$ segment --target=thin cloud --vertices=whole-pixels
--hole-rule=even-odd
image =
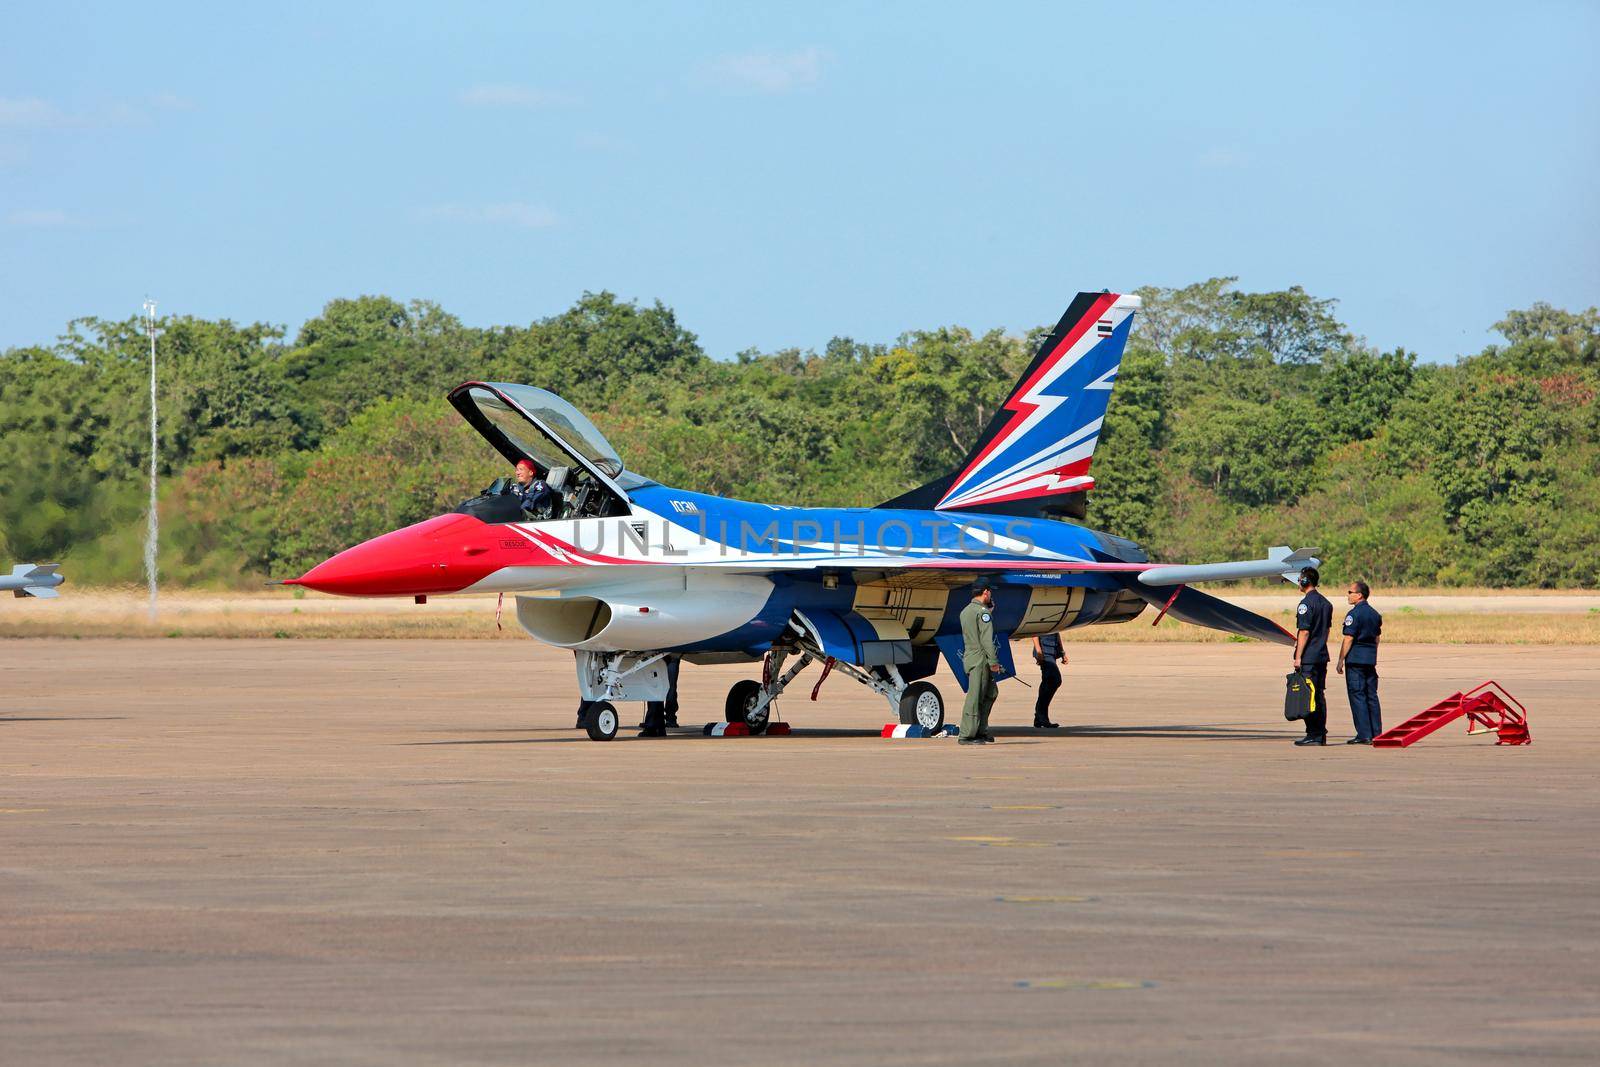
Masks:
[[[15,210],[5,217],[6,226],[16,228],[61,228],[78,226],[84,224],[82,220],[63,211],[51,209]]]
[[[543,229],[558,225],[561,220],[557,214],[544,206],[520,202],[502,202],[474,205],[455,203],[437,205],[422,209],[419,213],[422,220],[467,225],[487,225],[528,229]]]
[[[142,108],[126,101],[113,100],[87,110],[69,111],[50,101],[34,97],[0,98],[0,127],[47,129],[80,129],[98,127],[140,125],[149,122],[149,116]]]
[[[577,96],[563,91],[544,89],[514,84],[480,84],[464,90],[457,94],[458,102],[468,106],[491,108],[509,108],[531,110],[570,106],[578,102]]]
[[[0,97],[0,126],[43,128],[57,128],[68,125],[76,125],[72,117],[50,102],[37,98],[10,98]]]
[[[577,146],[584,151],[606,153],[618,153],[627,151],[632,147],[626,140],[606,134],[595,132],[586,132],[579,134],[577,140]]]
[[[150,99],[151,105],[157,109],[171,111],[192,111],[197,110],[197,105],[194,100],[169,91],[155,93]]]
[[[712,61],[702,69],[703,78],[715,84],[732,89],[777,95],[811,88],[819,84],[827,56],[820,48],[809,47],[791,52],[755,52],[724,55]]]
[[[1195,161],[1197,166],[1204,169],[1235,169],[1247,166],[1251,160],[1248,154],[1228,147],[1214,146],[1199,155]]]

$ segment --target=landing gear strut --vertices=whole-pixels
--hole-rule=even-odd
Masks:
[[[582,724],[591,740],[608,741],[616,736],[621,721],[614,702],[665,700],[668,692],[666,653],[592,652],[578,649],[576,656],[580,695],[588,704]]]
[[[825,661],[829,668],[854,679],[885,698],[901,723],[920,724],[932,732],[944,725],[944,702],[937,688],[928,681],[905,682],[895,665],[864,667],[831,658],[803,638],[791,646],[774,646],[764,661],[761,681],[744,679],[730,688],[725,707],[725,721],[746,723],[754,735],[763,732],[771,718],[771,705],[803,669],[814,661]],[[780,674],[784,663],[792,655],[798,657],[791,667]]]

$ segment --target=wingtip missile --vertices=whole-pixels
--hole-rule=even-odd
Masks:
[[[1191,565],[1165,565],[1152,567],[1139,573],[1138,581],[1147,586],[1169,586],[1214,581],[1237,580],[1255,578],[1287,577],[1307,566],[1320,566],[1319,549],[1308,548],[1291,551],[1288,546],[1276,546],[1269,550],[1266,559]]]
[[[9,576],[0,576],[0,591],[9,590],[13,592],[14,597],[55,598],[58,594],[55,588],[64,582],[64,576],[59,573],[60,564],[56,563],[41,564],[16,564]]]

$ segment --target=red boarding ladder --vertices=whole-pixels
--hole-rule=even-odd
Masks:
[[[1458,692],[1374,738],[1373,747],[1396,748],[1407,747],[1460,717],[1468,718],[1468,735],[1492,732],[1498,733],[1497,745],[1526,745],[1531,743],[1525,708],[1500,684],[1490,679],[1464,694]]]

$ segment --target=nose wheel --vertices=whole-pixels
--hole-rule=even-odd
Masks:
[[[619,716],[617,710],[610,702],[602,701],[590,704],[584,725],[589,738],[596,741],[608,741],[614,739],[619,727]]]

